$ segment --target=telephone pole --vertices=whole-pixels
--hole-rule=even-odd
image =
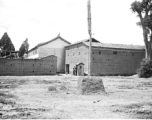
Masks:
[[[92,65],[92,34],[91,21],[91,5],[90,0],[88,0],[88,26],[89,40],[89,55],[88,68],[88,75],[91,76],[92,74],[92,69],[91,71]]]

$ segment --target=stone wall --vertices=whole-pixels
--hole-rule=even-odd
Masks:
[[[54,75],[56,74],[57,66],[57,57],[52,55],[53,56],[49,56],[41,59],[2,59],[1,57],[0,62],[0,75],[3,76],[3,75],[6,76],[20,76],[37,75]]]

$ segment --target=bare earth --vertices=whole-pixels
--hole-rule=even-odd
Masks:
[[[135,119],[133,118],[140,119],[152,119],[152,78],[146,79],[141,79],[136,76],[126,77],[116,76],[118,77],[102,77],[105,88],[107,94],[83,95],[77,94],[77,83],[78,77],[68,76],[23,76],[25,77],[17,76],[0,76],[0,118],[7,119],[23,119],[21,118],[30,119],[34,118],[37,119],[83,119],[115,119]],[[53,87],[58,89],[56,90],[50,89]]]

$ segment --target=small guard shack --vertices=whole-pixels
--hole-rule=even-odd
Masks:
[[[77,72],[77,75],[80,76],[84,76],[84,63],[80,63],[76,66],[77,70],[76,68]]]

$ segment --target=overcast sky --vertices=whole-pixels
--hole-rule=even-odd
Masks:
[[[29,39],[30,49],[39,43],[47,41],[55,37],[60,33],[61,37],[72,43],[88,38],[89,38],[88,32],[87,15],[87,0],[0,0],[0,39],[5,32],[7,32],[15,46],[16,50],[18,50],[22,42],[27,38]],[[142,33],[142,29],[135,24],[140,20],[136,16],[136,14],[133,14],[130,9],[130,4],[135,0],[91,0],[92,22],[92,29],[93,37],[101,42],[106,43],[134,44],[140,45],[144,45]]]

